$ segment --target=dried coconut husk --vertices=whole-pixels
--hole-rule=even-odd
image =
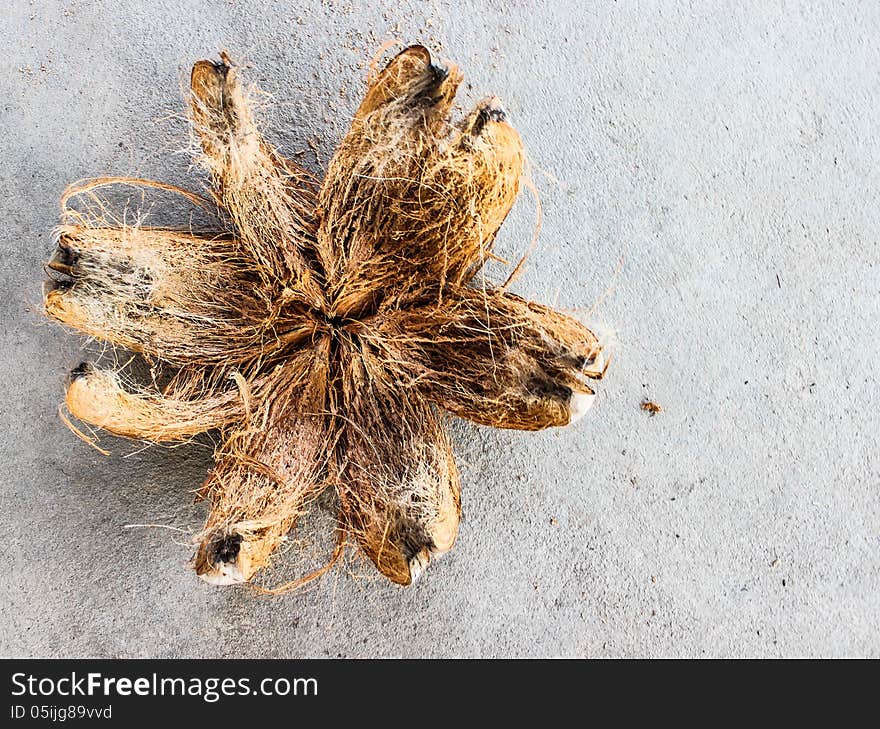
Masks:
[[[253,113],[254,89],[244,86],[228,55],[193,66],[190,115],[202,165],[210,172],[218,225],[212,233],[158,229],[113,213],[103,194],[108,185],[133,185],[178,194],[194,205],[212,207],[200,196],[166,184],[127,178],[105,178],[75,186],[65,195],[56,255],[48,265],[54,278],[46,297],[46,314],[94,337],[139,352],[157,366],[180,368],[163,389],[130,383],[118,370],[82,366],[72,373],[67,395],[68,409],[78,418],[120,435],[155,442],[183,440],[208,429],[221,429],[216,464],[199,493],[211,504],[207,522],[196,538],[195,571],[213,585],[247,582],[263,568],[323,488],[335,488],[340,503],[337,545],[329,564],[278,589],[295,588],[324,572],[336,560],[349,533],[382,573],[398,584],[410,584],[431,560],[450,549],[456,539],[461,506],[459,479],[439,408],[488,425],[528,429],[569,424],[593,402],[589,381],[604,375],[602,347],[590,330],[571,317],[497,289],[468,287],[489,255],[492,243],[518,192],[525,164],[522,144],[496,97],[489,98],[455,124],[450,113],[461,75],[453,65],[437,66],[426,49],[415,45],[400,52],[372,82],[321,183],[277,152],[261,135]],[[88,214],[67,204],[75,198],[86,203]]]
[[[266,303],[254,295],[254,279],[250,263],[228,255],[234,243],[221,237],[211,240],[181,232],[128,226],[117,228],[64,225],[58,229],[56,254],[47,265],[59,277],[54,280],[45,302],[48,315],[89,335],[138,352],[144,352],[173,364],[239,365],[254,357],[255,352],[269,354],[278,343],[273,341],[271,316]]]
[[[598,339],[586,326],[569,316],[499,289],[448,288],[445,300],[439,303],[431,293],[425,297],[428,301],[377,315],[364,330],[363,337],[386,373],[392,373],[399,383],[409,383],[447,411],[487,426],[532,430],[567,425],[581,417],[591,406],[596,395],[588,382],[603,377],[605,365]]]
[[[384,304],[391,307],[411,289],[421,289],[433,280],[440,282],[439,294],[446,281],[457,284],[467,281],[485,260],[497,231],[517,195],[524,162],[523,144],[496,97],[482,102],[459,125],[449,122],[450,107],[462,77],[456,66],[436,66],[425,48],[418,46],[402,51],[379,76],[356,113],[351,129],[329,164],[327,178],[319,196],[319,239],[322,248],[334,251],[331,301],[338,316],[360,316]]]
[[[240,391],[235,388],[214,392],[202,397],[190,392],[193,380],[186,381],[182,386],[186,391],[174,387],[161,393],[129,383],[123,384],[118,371],[98,369],[86,362],[72,372],[66,395],[66,404],[71,415],[117,435],[129,438],[147,440],[158,443],[183,440],[212,429],[222,428],[238,422],[244,417],[246,409]]]
[[[333,451],[333,420],[327,417],[327,388],[329,381],[329,339],[325,338],[316,345],[300,351],[272,374],[243,424],[231,433],[215,455],[216,464],[200,493],[211,502],[211,511],[202,534],[195,562],[196,572],[211,584],[230,584],[249,580],[257,570],[264,566],[308,504],[326,487],[326,463]]]
[[[449,439],[434,409],[415,393],[402,391],[396,381],[388,380],[382,363],[358,351],[358,345],[346,341],[340,347],[340,384],[346,419],[340,430],[340,439],[337,445],[334,480],[338,485],[346,531],[355,535],[364,551],[382,573],[397,584],[410,584],[430,562],[451,549],[457,536],[460,513],[460,482]]]
[[[200,61],[194,65],[191,76],[190,119],[203,151],[200,160],[213,178],[216,201],[229,215],[238,233],[241,249],[250,257],[252,267],[266,286],[283,298],[300,300],[319,309],[325,304],[322,287],[313,267],[316,228],[315,205],[318,182],[312,175],[282,156],[264,140],[258,129],[252,112],[254,92],[239,81],[238,72],[224,52],[220,62]]]

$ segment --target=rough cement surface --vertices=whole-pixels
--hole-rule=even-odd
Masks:
[[[0,587],[0,653],[4,656],[828,656],[880,654],[880,470],[878,172],[880,168],[880,6],[870,3],[756,3],[404,2],[125,0],[7,0],[0,12],[0,244],[2,248],[0,529],[5,567]],[[207,441],[171,450],[104,438],[113,455],[106,458],[74,437],[56,417],[64,376],[83,356],[82,341],[39,319],[41,264],[50,252],[59,194],[72,179],[99,174],[134,174],[198,186],[201,179],[182,154],[181,87],[191,63],[224,47],[253,64],[251,76],[276,97],[265,118],[273,140],[311,165],[326,161],[359,97],[367,57],[390,36],[441,46],[466,72],[465,104],[491,92],[502,96],[529,149],[544,207],[544,232],[517,289],[537,299],[593,312],[592,321],[617,333],[616,357],[593,412],[572,429],[532,434],[493,431],[459,422],[452,426],[463,473],[465,515],[457,548],[410,590],[385,584],[357,562],[304,592],[270,600],[245,590],[209,588],[188,571],[184,533],[123,527],[141,522],[197,528],[203,511],[189,502],[210,464]],[[534,209],[526,196],[502,232],[501,249],[512,258],[528,244]],[[664,407],[654,418],[639,409],[645,396]]]

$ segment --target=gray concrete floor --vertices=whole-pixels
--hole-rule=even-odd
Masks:
[[[10,0],[0,12],[0,82],[2,369],[0,517],[7,571],[0,585],[0,655],[9,656],[714,656],[880,655],[880,472],[878,172],[880,165],[879,6],[869,3],[740,3],[706,6],[691,3],[218,1]],[[385,584],[357,560],[304,592],[273,598],[202,584],[185,565],[191,553],[181,532],[124,526],[149,522],[193,530],[204,514],[190,499],[211,463],[208,440],[171,450],[104,438],[113,455],[106,458],[71,435],[56,415],[67,370],[83,358],[82,341],[39,318],[42,263],[50,252],[59,195],[69,181],[98,174],[134,174],[198,186],[201,180],[184,154],[181,89],[191,63],[224,47],[252,64],[251,77],[276,97],[265,117],[271,139],[312,167],[326,161],[359,97],[369,55],[389,37],[429,43],[466,72],[465,105],[490,92],[501,95],[529,149],[545,212],[544,233],[517,290],[544,301],[588,311],[598,328],[616,333],[615,359],[595,409],[574,428],[534,434],[499,432],[458,422],[452,426],[464,480],[464,519],[457,549],[409,590]],[[534,208],[526,196],[506,224],[499,246],[512,257],[529,243]],[[661,403],[664,413],[650,418],[638,407],[645,396]]]

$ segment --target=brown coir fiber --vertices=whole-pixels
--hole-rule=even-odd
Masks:
[[[263,568],[322,490],[334,488],[339,502],[338,555],[350,535],[385,576],[400,584],[410,584],[430,561],[454,546],[461,508],[460,482],[440,410],[486,425],[529,430],[569,424],[593,403],[590,381],[605,374],[602,347],[592,332],[574,318],[472,279],[490,256],[493,240],[518,193],[524,170],[523,144],[496,97],[485,100],[456,124],[450,114],[461,75],[455,65],[436,65],[424,47],[404,49],[374,78],[321,182],[278,153],[260,134],[250,103],[253,95],[226,54],[217,62],[199,61],[192,70],[189,115],[202,162],[212,178],[213,202],[169,185],[128,178],[106,178],[80,183],[65,194],[45,307],[48,315],[88,335],[141,354],[176,373],[164,388],[131,385],[116,371],[83,364],[71,374],[66,403],[73,416],[119,435],[154,442],[183,440],[213,428],[222,434],[214,468],[199,492],[212,507],[193,560],[197,573],[213,584],[247,582]],[[180,194],[196,205],[214,207],[223,226],[211,234],[148,227],[113,216],[103,191],[114,185],[147,186]],[[325,571],[326,567],[290,584],[296,586]]]

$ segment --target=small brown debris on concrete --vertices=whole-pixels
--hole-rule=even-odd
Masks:
[[[660,405],[650,400],[646,400],[641,403],[641,409],[649,413],[652,417],[658,413],[662,412],[662,409]]]

